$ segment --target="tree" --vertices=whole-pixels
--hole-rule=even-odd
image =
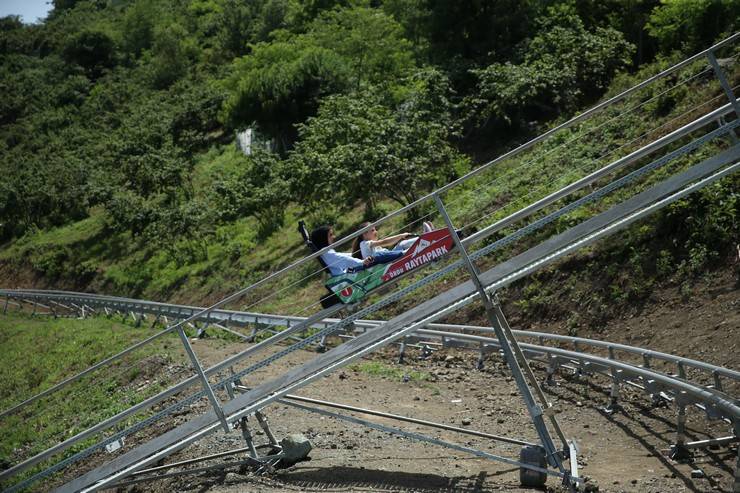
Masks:
[[[497,1],[467,0],[427,0],[427,7],[431,13],[429,33],[431,58],[436,62],[449,65],[457,59],[465,67],[488,60],[502,61],[508,59],[513,55],[515,47],[530,34],[534,20],[540,11],[540,2],[533,0],[501,0]]]
[[[250,156],[240,156],[241,165],[232,175],[222,177],[213,184],[211,196],[219,219],[223,221],[233,220],[245,216],[252,216],[256,218],[259,224],[258,235],[264,238],[279,228],[283,224],[286,202],[289,201],[288,186],[284,178],[279,157],[271,152],[255,148]]]
[[[383,10],[394,18],[404,28],[404,37],[410,41],[417,58],[421,59],[430,60],[429,47],[430,25],[432,13],[426,0],[385,0],[383,3]]]
[[[217,18],[216,25],[219,26],[217,36],[219,48],[226,51],[230,56],[224,58],[229,59],[238,56],[243,56],[249,52],[249,44],[252,40],[252,36],[255,20],[258,16],[265,0],[222,0]]]
[[[62,11],[67,10],[73,9],[80,0],[52,0],[53,10],[57,13]]]
[[[312,45],[299,38],[291,38],[271,43],[256,43],[252,55],[235,60],[231,75],[224,85],[230,94],[224,104],[223,119],[230,128],[242,128],[256,122],[262,130],[277,140],[279,150],[283,152],[291,147],[296,135],[294,125],[314,114],[321,97],[347,89],[349,82],[349,70],[344,60],[332,51]]]
[[[156,10],[151,0],[137,0],[126,10],[122,25],[122,42],[124,50],[137,59],[143,52],[151,47],[154,39],[154,28],[156,16]]]
[[[253,42],[268,41],[273,32],[282,29],[288,29],[293,22],[299,9],[298,2],[291,0],[267,0],[263,7],[259,17],[256,21],[253,27],[251,37]]]
[[[452,180],[469,169],[470,163],[466,156],[456,149],[452,142],[460,136],[459,125],[453,113],[454,107],[451,101],[453,93],[447,76],[437,69],[429,68],[418,71],[405,80],[408,91],[398,105],[395,113],[396,129],[391,141],[392,149],[397,158],[398,165],[389,169],[385,178],[385,186],[389,189],[388,196],[403,205],[410,203],[418,199],[420,195]]]
[[[78,33],[67,40],[63,49],[63,55],[66,60],[71,63],[75,63],[83,67],[94,78],[99,77],[104,69],[111,67],[114,63],[115,48],[114,43],[110,36],[104,32],[96,30],[88,30]]]
[[[592,30],[598,27],[610,27],[622,32],[626,40],[637,47],[633,59],[633,65],[637,66],[653,58],[657,49],[657,43],[648,34],[645,28],[652,10],[660,4],[660,0],[575,0],[574,5],[587,30]]]
[[[186,74],[190,63],[190,58],[194,50],[188,43],[187,34],[184,28],[178,24],[170,24],[167,26],[159,29],[155,32],[152,53],[151,65],[153,82],[155,87],[161,89],[168,87]]]
[[[385,195],[386,190],[383,178],[384,170],[396,164],[389,145],[394,133],[393,115],[372,93],[330,96],[324,99],[317,115],[298,127],[300,139],[290,156],[288,168],[294,195],[304,203],[311,203],[313,208],[322,208],[330,205],[341,208],[350,207],[358,201],[362,201],[370,211],[379,199]]]
[[[365,81],[375,85],[388,81],[394,81],[405,75],[413,69],[414,65],[412,48],[410,42],[403,38],[403,28],[391,17],[376,9],[357,7],[329,11],[317,18],[310,27],[307,37],[318,46],[331,50],[343,57],[351,68],[355,87],[359,88]]]
[[[470,107],[477,107],[478,115],[484,123],[493,118],[512,126],[520,121],[543,120],[563,112],[574,111],[579,105],[596,97],[603,91],[619,69],[629,64],[633,46],[626,42],[621,33],[611,28],[597,28],[592,32],[586,30],[581,20],[570,6],[562,5],[551,8],[546,16],[539,19],[541,30],[523,49],[523,63],[495,63],[483,69],[471,70],[478,80],[478,95],[467,100]]]
[[[740,18],[740,3],[734,0],[661,0],[661,5],[652,11],[647,29],[651,36],[655,37],[664,52],[680,49],[686,52],[695,52],[706,48],[719,38],[736,31],[738,19]]]
[[[456,136],[449,99],[449,82],[439,71],[431,69],[416,73],[405,81],[406,92],[394,109],[387,107],[378,94],[368,91],[346,95],[336,95],[324,99],[317,115],[298,127],[300,138],[286,165],[295,195],[314,208],[330,206],[340,208],[349,207],[359,201],[365,203],[369,217],[380,199],[389,198],[404,206],[417,199],[423,192],[452,179],[468,166],[468,160],[452,146],[450,140]]]

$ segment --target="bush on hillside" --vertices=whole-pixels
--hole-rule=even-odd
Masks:
[[[622,33],[611,28],[598,28],[588,32],[581,20],[569,7],[550,8],[548,16],[538,19],[542,29],[521,49],[522,63],[495,63],[485,68],[471,71],[477,79],[478,94],[468,97],[468,104],[479,121],[484,124],[492,119],[510,125],[517,126],[532,120],[541,121],[554,117],[563,112],[570,113],[586,102],[593,100],[604,91],[618,70],[627,66],[634,47],[625,41]]]

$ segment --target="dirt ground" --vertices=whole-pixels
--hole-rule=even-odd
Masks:
[[[295,408],[285,403],[275,403],[263,409],[278,439],[297,432],[308,437],[313,447],[309,460],[262,476],[237,467],[163,479],[120,488],[125,491],[233,493],[237,492],[320,491],[444,492],[533,491],[519,486],[519,469],[499,462],[478,458],[460,451],[421,442]],[[590,491],[655,493],[664,492],[731,492],[738,444],[695,453],[691,461],[678,463],[666,456],[675,435],[676,409],[670,406],[653,408],[646,395],[636,390],[623,389],[620,412],[609,414],[603,410],[609,399],[610,381],[600,376],[578,377],[566,371],[558,375],[556,386],[544,387],[550,401],[560,410],[558,418],[566,437],[576,439],[581,449],[579,464]],[[409,376],[413,370],[429,374],[428,379],[381,377],[356,368],[345,368],[299,390],[298,395],[428,420],[537,443],[537,437],[510,374],[496,356],[489,357],[482,372],[475,369],[477,354],[452,350],[439,351],[424,361],[411,353],[404,365],[395,364],[396,350],[389,348],[371,358],[402,369]],[[738,370],[740,334],[740,298],[734,276],[727,274],[697,291],[690,301],[685,301],[674,288],[662,291],[640,313],[626,313],[596,333],[582,333],[578,335],[645,347],[698,359]],[[336,411],[380,424],[426,435],[509,458],[517,458],[521,446],[345,411]],[[167,463],[245,447],[238,429],[228,435],[220,431],[172,456]],[[721,421],[707,421],[701,410],[688,409],[688,440],[732,435],[729,425]],[[200,359],[209,365],[241,350],[243,346],[205,339],[194,343]],[[274,365],[253,374],[246,386],[276,376],[288,367],[311,359],[316,354],[306,351],[290,354],[282,365]],[[564,325],[532,325],[531,330],[565,333]],[[561,491],[557,477],[548,479],[546,491]],[[255,437],[258,444],[268,442],[260,431]],[[534,364],[538,377],[544,378],[543,368]],[[694,470],[702,470],[702,478],[691,478]],[[244,459],[243,455],[218,460]],[[177,416],[177,423],[191,416]],[[205,410],[204,402],[193,411]],[[219,461],[208,461],[197,466],[214,464]]]

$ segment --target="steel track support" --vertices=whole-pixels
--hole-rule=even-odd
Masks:
[[[455,229],[439,195],[433,194],[436,205],[446,224],[449,232],[469,272],[472,281],[476,287],[488,317],[503,351],[505,360],[512,374],[525,403],[544,450],[546,459],[550,466],[559,470],[564,476],[564,482],[572,492],[576,491],[569,472],[563,465],[562,456],[567,455],[569,451],[567,442],[562,435],[553,414],[549,416],[560,433],[564,448],[562,455],[555,445],[543,418],[548,406],[545,401],[545,407],[538,405],[528,384],[518,360],[517,355],[529,372],[532,386],[538,390],[538,395],[544,402],[544,396],[535,378],[514,337],[498,302],[493,296],[489,296],[479,277],[479,271],[468,255]]]
[[[279,449],[281,448],[277,440],[272,432],[270,427],[268,418],[260,411],[256,411],[255,416],[259,424],[273,449],[277,448]]]
[[[740,140],[737,136],[735,130],[734,132],[734,129],[728,133],[732,146],[733,145],[737,144]],[[718,127],[721,127],[727,124],[726,118],[724,116],[720,116],[717,121]]]
[[[734,475],[733,493],[740,493],[740,445],[736,450],[737,457],[736,460],[736,465]],[[735,437],[740,437],[740,421],[735,420],[734,425],[734,429]]]
[[[427,344],[423,344],[423,345],[420,352],[419,358],[423,360],[425,360],[431,357],[433,353],[433,351],[431,347]]]
[[[721,380],[718,371],[714,370],[712,373],[712,375],[714,383],[714,388],[719,391],[723,393],[723,388]]]
[[[479,345],[479,353],[478,358],[476,364],[476,369],[480,371],[484,369],[485,365],[484,360],[485,362],[485,346],[482,342]]]
[[[397,363],[400,364],[404,364],[405,362],[406,339],[404,337],[401,342],[399,346],[399,351]]]
[[[249,454],[251,458],[255,459],[259,459],[258,453],[254,444],[252,435],[248,425],[248,418],[245,416],[240,419],[239,425],[241,429],[242,435],[246,443],[249,450]]]
[[[677,407],[676,439],[676,443],[671,447],[670,456],[673,459],[679,461],[686,460],[690,458],[692,454],[690,450],[685,446],[686,442],[686,410],[685,397],[682,391],[676,394],[674,401]]]
[[[610,392],[610,400],[608,405],[604,411],[610,414],[618,411],[620,406],[619,404],[620,388],[620,372],[616,369],[612,368],[611,372],[612,382]],[[616,360],[615,355],[614,348],[611,346],[608,347],[608,358],[611,360]]]
[[[547,361],[546,376],[544,383],[548,386],[556,386],[555,375],[558,369],[558,365],[557,358],[552,357],[551,353],[547,352],[546,357]],[[539,335],[538,340],[539,345],[545,347],[545,342],[544,337],[540,336]]]
[[[740,119],[740,104],[735,96],[731,87],[727,80],[727,79],[715,56],[713,51],[709,51],[707,57],[722,88],[728,98],[730,103],[732,106],[737,118]],[[738,143],[737,129],[733,129],[728,132],[733,143]]]
[[[714,54],[714,51],[709,51],[707,57],[723,90],[727,96],[729,101],[732,106],[737,118],[740,118],[740,103],[735,96],[729,83]]]
[[[226,433],[230,433],[231,429],[222,409],[219,401],[213,390],[203,369],[198,360],[197,356],[191,346],[182,326],[179,326],[177,331],[180,338],[203,385],[205,391],[215,412],[219,419]]]
[[[206,331],[210,324],[209,322],[205,322],[203,325],[199,326],[195,323],[196,331],[196,338],[200,339],[208,336]]]
[[[255,322],[252,329],[250,334],[247,339],[247,342],[251,343],[255,342],[257,334],[266,327],[264,325],[259,323],[260,322]]]

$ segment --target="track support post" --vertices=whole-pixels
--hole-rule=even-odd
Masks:
[[[218,399],[214,392],[202,367],[199,362],[197,357],[181,325],[177,330],[179,336],[201,381],[205,391],[217,416],[221,422],[223,428],[226,433],[230,433],[231,429],[218,400]]]
[[[249,452],[250,457],[254,459],[258,459],[258,454],[253,442],[253,438],[248,425],[248,420],[246,416],[245,416],[240,419],[240,426],[243,438],[246,442]]]
[[[685,397],[683,392],[676,393],[675,401],[677,408],[676,437],[676,443],[671,447],[670,456],[673,460],[681,461],[689,459],[692,455],[690,449],[686,447],[686,406]]]
[[[612,368],[611,372],[612,382],[610,392],[610,398],[608,406],[604,410],[606,413],[611,414],[617,412],[620,406],[619,403],[620,389],[621,371]],[[615,360],[614,348],[610,345],[608,348],[608,356],[610,360]]]
[[[255,416],[259,424],[273,449],[280,448],[279,444],[271,430],[268,419],[261,411],[256,411]]]
[[[733,493],[740,493],[740,445],[736,450],[737,457],[736,458],[736,465],[734,475]],[[734,431],[735,437],[740,437],[740,421],[734,421]]]
[[[498,301],[487,293],[479,277],[479,271],[468,255],[453,225],[440,196],[436,192],[433,196],[440,214],[444,219],[449,232],[460,254],[464,260],[472,281],[477,289],[489,320],[494,330],[504,354],[504,358],[512,374],[524,401],[541,442],[545,457],[548,464],[565,475],[569,489],[574,492],[576,491],[574,483],[570,478],[570,472],[563,466],[563,457],[568,455],[569,447],[553,414],[548,413],[552,423],[563,443],[563,450],[559,451],[555,446],[544,420],[545,414],[549,406],[508,324]],[[542,403],[538,405],[523,372],[523,368],[527,373],[527,377]]]
[[[727,79],[715,56],[713,51],[710,51],[707,56],[716,76],[719,81],[722,88],[727,96],[729,101],[732,106],[737,118],[740,118],[740,103],[735,96],[731,87],[727,80]],[[734,135],[735,130],[731,131]]]
[[[482,371],[485,367],[485,345],[482,343],[480,343],[479,351],[479,355],[478,359],[476,363],[476,369],[480,371]]]

